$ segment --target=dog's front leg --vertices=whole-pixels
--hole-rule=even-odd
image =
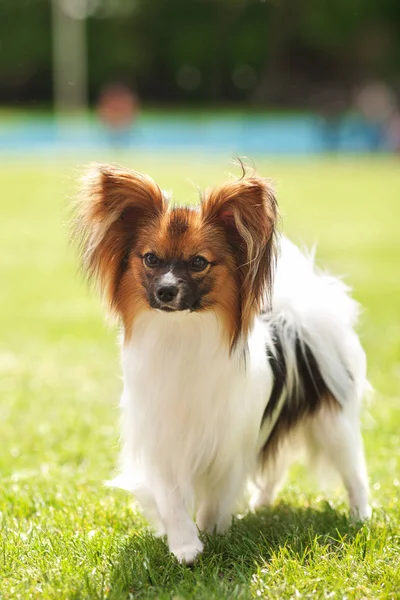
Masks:
[[[241,495],[244,486],[245,476],[245,471],[240,467],[233,465],[226,475],[213,487],[206,488],[201,495],[197,515],[197,525],[200,530],[210,533],[225,533],[232,523],[232,517],[238,499]]]
[[[159,492],[156,497],[159,513],[166,531],[170,551],[174,554],[181,563],[192,564],[198,554],[202,552],[203,546],[199,538],[197,528],[189,514],[180,490],[176,488],[172,490],[167,488]]]

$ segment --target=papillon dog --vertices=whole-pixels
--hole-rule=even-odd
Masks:
[[[175,207],[151,177],[114,165],[92,165],[85,176],[75,222],[83,266],[88,278],[95,281],[111,312],[117,316],[122,326],[122,362],[123,370],[121,471],[115,483],[133,492],[149,521],[167,538],[170,550],[180,562],[191,564],[203,548],[198,532],[224,532],[252,483],[251,510],[272,503],[291,463],[303,448],[314,462],[332,466],[340,475],[347,490],[351,513],[357,520],[369,517],[368,482],[359,419],[361,399],[367,387],[365,355],[354,329],[358,308],[342,281],[315,270],[313,260],[276,232],[278,213],[274,191],[268,181],[256,175],[244,175],[204,194],[198,207]]]

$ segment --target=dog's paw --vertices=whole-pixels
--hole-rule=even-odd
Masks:
[[[166,535],[166,531],[164,526],[160,523],[158,524],[156,524],[154,528],[154,536],[158,538],[163,537]]]
[[[269,490],[256,490],[253,494],[250,500],[249,505],[250,511],[254,512],[260,508],[264,507],[269,506],[273,503],[273,496]]]
[[[203,544],[198,538],[194,543],[188,544],[182,546],[178,548],[171,548],[171,551],[176,557],[181,564],[192,565],[197,557],[203,550]]]
[[[210,512],[206,510],[205,511],[199,510],[196,521],[197,528],[201,531],[212,535],[215,531],[217,526],[217,519],[215,514]]]
[[[372,510],[370,504],[366,504],[361,506],[352,506],[350,510],[350,517],[353,522],[362,522],[367,521],[371,518],[372,514]]]

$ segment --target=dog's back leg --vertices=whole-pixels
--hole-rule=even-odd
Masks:
[[[351,414],[343,408],[338,410],[321,410],[310,423],[310,428],[309,449],[318,461],[318,455],[338,472],[342,479],[348,493],[351,516],[355,519],[363,520],[370,517],[371,510],[368,504],[368,479],[358,415]]]
[[[256,488],[250,499],[250,509],[255,510],[263,506],[270,506],[274,501],[285,480],[289,468],[294,458],[293,450],[286,439],[279,446],[266,455],[260,457],[258,470],[259,469],[258,475],[255,479],[254,483]]]

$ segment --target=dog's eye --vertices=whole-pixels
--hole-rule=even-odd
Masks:
[[[158,257],[153,253],[146,253],[143,258],[144,264],[148,267],[152,268],[158,265],[160,261]]]
[[[189,266],[190,270],[198,272],[202,271],[207,267],[209,263],[204,257],[200,256],[196,256],[189,262]]]

